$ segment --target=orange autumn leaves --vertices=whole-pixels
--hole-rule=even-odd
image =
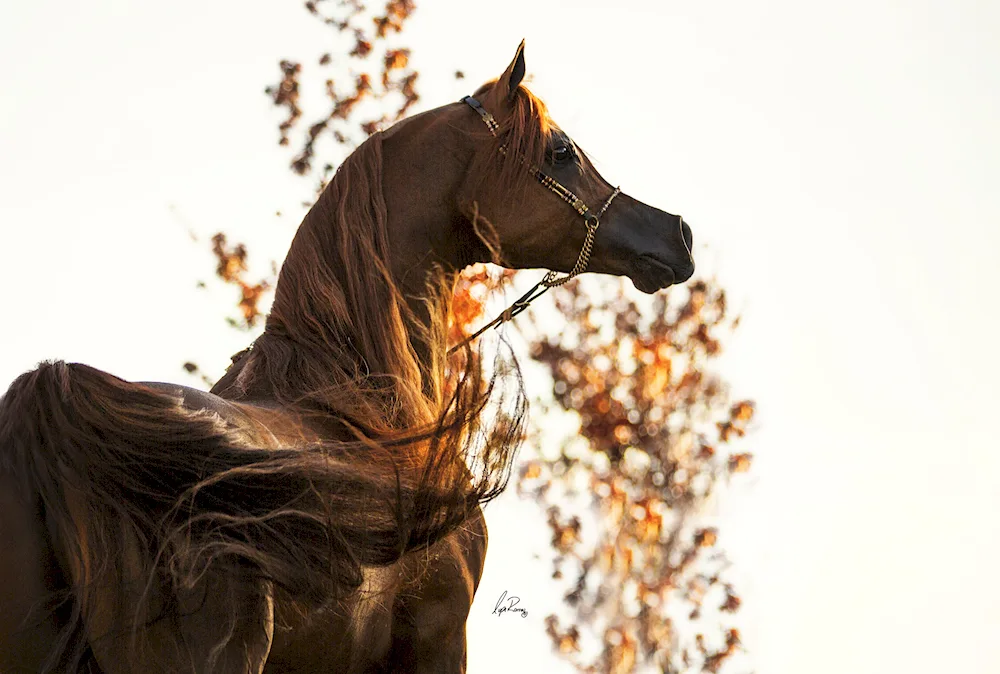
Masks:
[[[555,555],[554,579],[566,583],[565,600],[572,609],[569,619],[552,615],[546,627],[555,647],[584,672],[613,673],[639,671],[648,664],[669,671],[719,671],[740,648],[736,631],[727,616],[739,610],[742,601],[724,573],[728,563],[719,547],[719,533],[704,514],[714,492],[735,474],[749,470],[753,456],[728,449],[744,435],[755,414],[752,401],[729,402],[727,388],[709,367],[721,351],[720,333],[731,328],[724,291],[708,281],[695,281],[645,302],[629,300],[618,281],[603,284],[604,293],[571,285],[553,299],[566,322],[553,331],[536,324],[540,338],[530,345],[533,356],[549,368],[554,409],[578,414],[580,432],[554,441],[538,426],[529,442],[541,446],[562,443],[557,452],[545,451],[522,468],[519,489],[546,507]],[[602,657],[586,658],[580,641],[588,635],[602,643]]]
[[[212,237],[212,252],[217,261],[216,275],[225,282],[237,286],[240,292],[240,297],[237,304],[242,319],[241,323],[230,321],[234,326],[254,327],[262,316],[259,304],[266,291],[270,289],[270,283],[265,279],[252,284],[246,280],[247,268],[247,249],[243,244],[229,245],[225,234],[218,233]]]
[[[720,671],[741,649],[738,632],[727,617],[739,611],[743,601],[725,574],[727,563],[716,527],[703,525],[705,508],[717,488],[752,466],[752,454],[731,449],[747,432],[756,408],[751,400],[729,402],[727,387],[709,367],[722,350],[719,335],[736,325],[727,313],[725,292],[709,281],[695,281],[643,304],[626,299],[618,282],[605,283],[606,294],[585,292],[575,283],[553,294],[562,319],[548,330],[534,314],[536,339],[528,343],[533,357],[546,365],[551,375],[551,401],[533,400],[535,427],[527,443],[535,449],[562,442],[556,458],[535,458],[522,465],[518,489],[545,507],[555,561],[553,580],[566,583],[565,599],[572,617],[548,616],[545,627],[555,649],[583,672],[614,674],[637,671],[650,664],[666,671]],[[480,266],[462,277],[455,296],[452,340],[458,340],[484,321],[483,303],[492,279]],[[546,415],[556,410],[577,414],[580,433],[559,440],[544,433]],[[601,644],[601,657],[584,657],[583,639],[596,638]],[[586,483],[591,502],[571,498]]]
[[[362,140],[386,124],[402,118],[419,99],[416,88],[417,72],[410,67],[410,50],[395,43],[415,8],[413,0],[389,0],[380,11],[371,11],[361,2],[349,0],[334,3],[327,0],[314,0],[306,3],[306,9],[337,34],[336,41],[347,47],[339,58],[328,52],[318,58],[324,93],[328,103],[305,128],[305,139],[298,154],[292,160],[291,169],[301,175],[311,174],[317,152],[340,154],[339,159],[323,163],[318,182],[320,190],[337,163]],[[303,116],[300,100],[302,66],[299,62],[281,61],[282,80],[265,90],[276,107],[285,109],[288,116],[279,126],[279,144],[288,145],[291,134]],[[332,140],[336,144],[326,148],[316,147],[325,140]],[[330,72],[340,73],[335,79]]]

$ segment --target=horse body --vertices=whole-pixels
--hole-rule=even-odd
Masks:
[[[242,624],[236,626],[241,636],[228,660],[224,657],[212,671],[365,673],[401,671],[399,663],[408,663],[412,672],[459,671],[465,668],[464,626],[485,559],[486,527],[478,507],[465,523],[427,549],[386,566],[363,568],[363,583],[354,592],[311,612],[291,602],[275,604],[268,584],[252,578],[241,579],[210,573],[178,601],[187,604],[186,625],[168,624],[163,629],[186,631],[189,644],[198,634],[211,632],[225,616],[212,614],[213,605],[239,602]],[[4,579],[0,634],[17,634],[16,648],[0,650],[0,672],[39,672],[66,619],[56,611],[38,620],[40,606],[82,574],[64,561],[69,556],[58,548],[59,537],[50,536],[43,509],[34,506],[26,484],[0,472],[3,538],[20,544],[0,547],[0,573]],[[175,399],[188,411],[213,415],[250,449],[296,447],[320,437],[327,429],[312,429],[292,412],[243,403],[232,403],[210,393],[172,384],[142,383],[134,385]],[[139,666],[123,657],[123,641],[103,636],[127,631],[127,615],[115,615],[117,605],[131,606],[137,601],[128,584],[100,594],[89,618],[90,646],[95,662],[105,674],[139,671]],[[191,663],[208,653],[162,649],[140,666],[143,672],[206,671]],[[82,518],[87,516],[84,508],[71,505],[69,509]],[[151,640],[171,644],[174,640],[151,635]]]
[[[273,645],[264,672],[271,674],[289,674],[308,671],[369,673],[402,671],[423,673],[464,671],[466,658],[465,625],[485,560],[486,544],[485,522],[480,511],[454,533],[422,552],[413,554],[389,567],[365,569],[365,582],[349,600],[340,602],[305,619],[293,614],[282,629],[276,630]]]
[[[477,506],[467,521],[443,539],[420,553],[413,553],[388,566],[363,568],[364,580],[354,593],[308,615],[293,604],[278,603],[274,608],[274,632],[263,674],[314,672],[370,673],[400,671],[399,663],[411,663],[413,672],[458,671],[465,668],[465,623],[485,562],[487,531],[481,509]],[[144,384],[181,398],[186,408],[211,412],[242,434],[249,447],[297,447],[332,433],[327,423],[298,416],[294,411],[226,400],[210,393],[172,384]]]
[[[37,498],[25,482],[13,475],[0,473],[0,579],[0,653],[0,671],[4,674],[26,674],[39,671],[58,637],[62,626],[60,616],[48,613],[50,597],[66,585],[57,564],[46,528],[46,523]],[[46,607],[45,618],[36,618],[40,607]]]
[[[526,412],[519,377],[505,407],[501,370],[488,377],[470,348],[452,357],[446,338],[450,299],[458,273],[470,263],[491,261],[515,268],[544,267],[574,275],[584,270],[628,276],[646,293],[686,280],[693,271],[690,229],[682,219],[636,201],[609,185],[546,114],[543,104],[519,84],[524,73],[523,43],[503,75],[465,100],[412,117],[372,137],[347,159],[304,220],[285,260],[264,332],[209,393],[168,384],[132,384],[81,364],[47,363],[17,379],[0,402],[0,673],[45,672],[276,674],[298,672],[465,672],[465,624],[485,560],[487,536],[480,506],[503,491]],[[546,289],[563,281],[547,275]]]

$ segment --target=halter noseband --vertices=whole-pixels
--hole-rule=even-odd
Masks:
[[[527,168],[528,173],[537,179],[541,185],[553,192],[572,207],[583,218],[587,231],[585,240],[576,262],[570,272],[560,278],[556,271],[548,271],[544,277],[496,318],[459,344],[449,349],[449,355],[477,337],[487,330],[511,319],[523,311],[536,299],[553,287],[559,286],[585,271],[593,248],[594,236],[600,224],[600,219],[620,192],[620,187],[616,187],[595,215],[583,200],[552,177],[544,173],[537,167],[529,164]],[[494,137],[498,135],[499,123],[473,96],[466,96],[460,100],[474,109],[480,116]],[[500,148],[501,154],[506,154],[507,147],[505,143]]]

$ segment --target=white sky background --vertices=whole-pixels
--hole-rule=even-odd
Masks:
[[[995,446],[998,281],[1000,152],[1000,4],[983,2],[587,2],[422,0],[407,31],[426,107],[450,102],[503,70],[523,36],[532,88],[549,103],[553,116],[596,158],[605,176],[634,196],[686,217],[693,227],[701,271],[717,273],[744,317],[722,367],[737,396],[757,399],[754,478],[721,504],[722,543],[733,553],[746,602],[744,640],[761,674],[995,671],[1000,667],[1000,589],[993,578],[1000,552],[1000,455]],[[193,357],[218,372],[247,340],[220,322],[229,295],[195,290],[195,281],[211,276],[211,256],[189,241],[187,227],[207,236],[220,227],[254,244],[283,250],[311,186],[290,175],[263,86],[278,80],[277,59],[313,59],[328,35],[296,2],[102,2],[5,3],[0,10],[0,329],[0,386],[45,357],[83,361],[130,379],[182,381],[178,363]],[[543,518],[532,505],[507,497],[490,508],[491,542],[487,571],[470,619],[470,672],[556,671],[540,622],[559,602],[544,590],[550,568],[530,555],[545,548]],[[521,595],[529,619],[489,615],[503,589]]]

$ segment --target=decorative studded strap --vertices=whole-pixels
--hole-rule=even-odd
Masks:
[[[478,100],[471,96],[467,96],[462,98],[460,102],[464,102],[478,112],[493,135],[496,136],[499,129],[499,124],[496,120],[481,104]]]
[[[528,165],[527,170],[542,185],[554,193],[571,206],[583,218],[587,231],[585,240],[577,260],[570,272],[560,277],[558,272],[550,271],[526,293],[488,324],[449,350],[449,355],[470,342],[487,330],[510,320],[525,309],[550,288],[560,286],[585,271],[593,248],[595,234],[600,224],[600,219],[621,191],[617,186],[596,214],[592,213],[584,201],[556,180],[533,165]],[[500,125],[478,100],[471,96],[466,96],[460,100],[474,109],[480,116],[493,135],[497,137]],[[503,154],[507,154],[507,145],[502,144],[499,151]]]
[[[545,187],[554,193],[576,210],[579,215],[586,218],[590,212],[586,203],[571,191],[536,166],[531,165],[526,170]],[[460,99],[479,113],[492,135],[497,136],[500,126],[492,114],[487,111],[478,100],[470,95]],[[603,214],[610,202],[621,190],[617,188],[600,212],[598,218]],[[507,147],[505,143],[500,148],[501,153],[506,154]]]

